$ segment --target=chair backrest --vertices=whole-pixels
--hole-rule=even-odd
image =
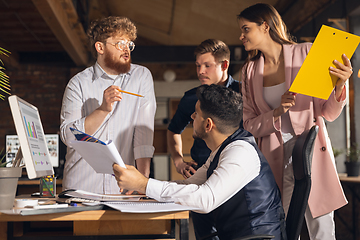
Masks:
[[[319,127],[314,125],[311,129],[302,133],[298,138],[295,144],[292,155],[292,159],[294,176],[295,181],[294,188],[288,212],[286,220],[286,228],[287,236],[288,240],[297,240],[300,234],[303,222],[305,212],[311,187],[311,166],[315,139],[317,135]]]
[[[286,226],[287,240],[298,240],[302,226],[305,212],[311,187],[311,167],[314,144],[318,133],[319,127],[314,125],[311,129],[302,133],[298,138],[295,144],[292,155],[293,169],[295,182],[291,200],[286,220]],[[266,240],[274,238],[274,236],[268,235],[253,235],[233,239],[236,240],[248,240],[250,239],[257,240],[261,239]],[[201,239],[208,239],[218,234],[216,232]]]

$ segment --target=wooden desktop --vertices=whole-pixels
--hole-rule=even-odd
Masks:
[[[60,213],[20,216],[22,215],[11,215],[0,213],[0,239],[7,239],[13,237],[17,237],[16,239],[26,238],[26,232],[24,232],[24,224],[31,222],[72,222],[72,232],[66,239],[70,239],[74,236],[99,236],[95,239],[101,239],[102,235],[106,240],[106,236],[113,235],[122,236],[126,235],[128,239],[135,239],[137,236],[143,240],[146,235],[146,239],[154,239],[158,238],[165,239],[188,239],[188,225],[189,211],[173,212],[151,213],[123,213],[119,211],[109,209],[105,210]],[[44,232],[38,235],[43,236]],[[52,234],[57,236],[57,232]],[[175,226],[171,223],[175,222]]]

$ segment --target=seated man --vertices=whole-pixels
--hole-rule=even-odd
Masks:
[[[197,93],[198,100],[193,115],[193,137],[203,139],[212,152],[204,165],[196,171],[194,175],[187,179],[175,182],[160,181],[146,178],[133,167],[129,165],[126,169],[115,164],[113,167],[116,179],[121,189],[134,190],[141,192],[146,192],[146,195],[160,201],[171,200],[183,205],[199,208],[199,213],[203,213],[204,222],[212,224],[218,233],[219,238],[228,240],[238,237],[255,234],[269,234],[274,235],[276,239],[286,239],[285,233],[281,231],[284,227],[284,214],[281,202],[280,193],[271,170],[266,160],[258,148],[252,135],[239,126],[242,116],[242,99],[241,95],[228,88],[218,85],[203,85],[198,88]],[[211,233],[204,230],[199,224],[194,224],[195,234],[198,239]]]

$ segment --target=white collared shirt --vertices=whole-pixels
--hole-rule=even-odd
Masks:
[[[60,128],[62,140],[67,146],[69,141],[75,139],[69,128],[71,127],[84,131],[85,118],[101,105],[103,98],[103,91],[112,85],[118,86],[123,90],[139,94],[144,96],[143,98],[123,93],[121,102],[115,103],[112,112],[108,114],[103,123],[93,135],[103,141],[112,140],[117,148],[125,164],[135,165],[135,160],[141,158],[152,158],[154,151],[153,143],[154,123],[154,119],[156,108],[156,103],[152,76],[149,70],[142,66],[131,64],[130,72],[114,77],[108,75],[97,62],[96,64],[75,75],[69,82],[64,93],[61,112],[61,124]],[[119,194],[119,188],[114,177],[107,174],[97,174],[75,150],[69,147],[67,150],[64,172],[63,189],[77,189],[104,194]]]
[[[229,199],[256,177],[260,172],[260,159],[254,147],[246,141],[238,140],[226,146],[219,156],[219,161],[218,166],[213,172],[211,176],[207,179],[207,171],[216,154],[218,149],[211,153],[206,163],[192,176],[186,180],[173,182],[155,180],[150,178],[146,188],[146,195],[160,201],[173,201],[182,205],[198,208],[200,213],[207,213],[215,209]]]

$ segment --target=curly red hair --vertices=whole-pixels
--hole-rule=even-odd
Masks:
[[[97,56],[97,52],[95,48],[95,42],[101,42],[105,43],[108,38],[119,34],[127,36],[133,42],[137,37],[137,29],[134,23],[129,19],[125,17],[114,16],[110,16],[105,18],[99,19],[92,22],[87,32],[87,35],[89,39],[90,47],[92,52],[95,57]]]

